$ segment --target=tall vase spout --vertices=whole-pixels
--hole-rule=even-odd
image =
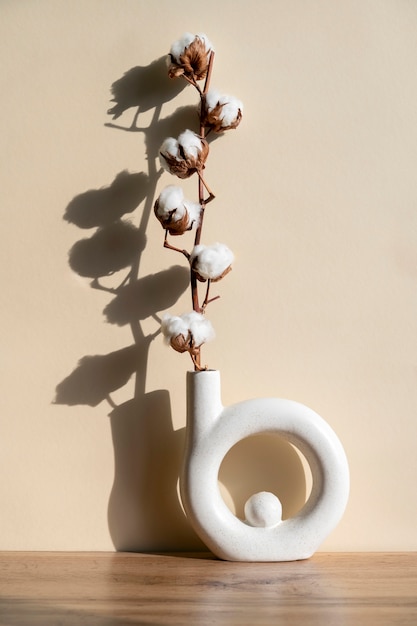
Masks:
[[[223,406],[221,400],[221,387],[220,372],[216,370],[204,370],[199,372],[187,372],[187,430],[191,430],[194,437],[199,438],[215,424],[223,410]]]

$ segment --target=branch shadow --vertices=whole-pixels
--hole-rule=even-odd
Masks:
[[[169,269],[139,279],[135,282],[123,286],[112,301],[105,307],[104,312],[107,322],[121,326],[154,316],[156,312],[162,311],[175,304],[180,294],[184,292],[188,285],[189,273],[185,267],[179,266],[173,266]]]
[[[55,403],[71,406],[84,405],[95,407],[103,401],[109,398],[111,393],[126,385],[136,371],[139,350],[136,344],[105,355],[87,355],[81,358],[73,372],[57,385]]]
[[[92,189],[76,196],[68,205],[64,214],[64,219],[80,228],[86,229],[107,226],[120,219],[127,213],[132,213],[148,194],[149,178],[144,172],[136,173],[130,173],[125,170],[117,174],[114,180],[109,186],[98,189]]]
[[[107,113],[112,116],[113,120],[118,119],[125,111],[136,106],[141,112],[145,112],[171,100],[180,94],[182,90],[188,86],[184,81],[169,79],[167,72],[168,67],[167,62],[167,57],[164,56],[152,62],[149,66],[137,66],[130,69],[123,74],[123,76],[114,81],[111,87],[112,101],[114,104],[108,109]]]
[[[162,106],[188,85],[183,81],[169,79],[165,58],[160,58],[148,66],[131,68],[111,86],[113,106],[107,111],[114,121],[134,106],[136,110],[132,124],[127,127],[113,123],[105,123],[107,127],[117,130],[140,133],[143,138],[148,166],[148,172],[119,172],[110,184],[78,193],[68,204],[62,219],[81,229],[94,229],[92,233],[75,242],[67,255],[70,268],[83,278],[92,279],[90,287],[109,293],[109,300],[103,311],[107,323],[119,326],[130,325],[134,344],[109,353],[83,356],[69,375],[56,386],[55,403],[71,406],[80,405],[95,407],[106,401],[111,408],[109,416],[114,450],[115,470],[107,511],[110,535],[116,550],[153,551],[172,549],[179,545],[188,550],[203,550],[204,546],[191,529],[179,501],[177,485],[184,442],[184,429],[174,431],[172,420],[169,391],[162,389],[147,392],[146,383],[150,346],[160,332],[158,314],[174,304],[189,285],[189,268],[176,265],[156,274],[140,277],[141,257],[146,245],[146,231],[153,207],[157,184],[162,171],[159,167],[158,149],[167,135],[180,132],[198,121],[194,107],[182,107],[165,119],[160,119]],[[111,395],[134,379],[134,394],[130,400],[117,405]],[[158,321],[158,330],[145,336],[141,323],[150,317]],[[138,127],[140,113],[154,109],[152,122],[146,127]]]
[[[69,253],[69,264],[72,270],[83,277],[97,278],[112,275],[121,270],[132,266],[139,252],[145,248],[146,240],[144,233],[127,221],[119,220],[111,224],[99,227],[91,237],[82,239],[75,243]]]

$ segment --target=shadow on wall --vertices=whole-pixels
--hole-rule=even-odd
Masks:
[[[127,126],[108,122],[107,127],[117,130],[141,133],[144,139],[148,168],[147,172],[119,172],[111,183],[99,189],[92,189],[75,196],[65,209],[64,220],[82,229],[94,229],[92,233],[76,242],[69,252],[69,266],[80,276],[91,279],[90,286],[108,293],[110,299],[103,312],[107,321],[118,326],[129,325],[132,333],[133,344],[108,354],[83,356],[72,373],[56,386],[55,404],[96,406],[105,401],[111,406],[110,419],[115,458],[115,474],[108,507],[108,521],[111,537],[116,549],[127,551],[200,550],[205,548],[187,522],[177,495],[177,486],[186,429],[173,430],[169,394],[167,390],[158,390],[146,393],[146,375],[150,344],[160,332],[158,313],[172,306],[189,285],[189,268],[177,265],[153,275],[140,276],[141,255],[146,246],[146,230],[153,207],[158,180],[162,172],[157,168],[159,147],[167,136],[175,136],[188,127],[198,132],[198,117],[195,106],[178,108],[170,117],[160,119],[162,106],[186,87],[185,81],[169,79],[164,57],[145,67],[134,67],[112,85],[113,105],[109,112],[114,121],[135,107],[132,122]],[[290,477],[286,482],[290,487],[281,498],[288,516],[300,508],[305,502],[305,476],[299,457],[289,444],[282,443],[274,462],[281,475]],[[225,491],[233,495],[234,487],[249,478],[252,486],[262,477],[256,469],[235,471],[243,461],[231,453],[222,472],[221,479]],[[117,406],[110,394],[126,385],[134,376],[134,397]],[[152,109],[154,113],[149,127],[141,128],[138,124],[140,113]],[[154,317],[157,329],[153,334],[145,335],[140,322]],[[254,442],[255,457],[265,453],[265,445]],[[129,220],[139,213],[137,227]],[[235,499],[242,497],[243,490],[238,488]],[[242,506],[237,501],[235,509],[240,510]]]
[[[115,456],[115,475],[108,508],[108,520],[111,537],[116,549],[138,551],[171,549],[178,544],[188,549],[202,549],[202,544],[190,529],[177,497],[177,484],[185,430],[173,431],[169,394],[165,389],[146,393],[146,372],[150,345],[159,332],[159,312],[173,305],[189,284],[189,268],[176,265],[164,271],[149,276],[140,276],[141,257],[146,245],[146,230],[153,206],[156,187],[161,171],[157,168],[159,147],[170,128],[172,133],[197,124],[195,108],[182,107],[166,120],[160,120],[162,105],[178,94],[186,86],[180,81],[171,81],[167,75],[165,58],[161,58],[148,66],[133,68],[112,85],[113,106],[109,111],[114,120],[136,106],[130,127],[105,124],[111,128],[141,133],[144,139],[148,166],[148,172],[119,172],[111,183],[99,189],[91,189],[74,197],[65,209],[64,219],[79,228],[93,231],[75,243],[69,252],[69,266],[80,276],[91,279],[91,287],[109,293],[109,300],[103,312],[107,322],[118,326],[131,325],[133,344],[108,354],[83,356],[72,373],[57,385],[55,402],[59,404],[96,406],[106,400],[111,407],[110,420]],[[134,377],[134,398],[117,406],[110,394],[125,386]],[[141,112],[154,109],[152,123],[146,128],[139,128],[137,124]],[[151,317],[155,319],[157,331],[146,336],[140,323]],[[139,212],[138,225],[133,225],[133,219]]]

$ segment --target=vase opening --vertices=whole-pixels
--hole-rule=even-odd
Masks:
[[[279,435],[270,433],[263,433],[244,438],[237,443],[227,452],[220,466],[218,477],[220,492],[225,503],[233,514],[240,519],[245,519],[245,503],[255,494],[261,492],[269,492],[278,497],[282,505],[282,520],[293,517],[301,510],[310,496],[312,485],[312,476],[309,464],[299,449]]]

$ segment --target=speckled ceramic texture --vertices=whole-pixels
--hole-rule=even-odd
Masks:
[[[221,559],[235,561],[289,561],[309,558],[340,521],[347,503],[349,491],[349,471],[345,452],[338,438],[327,422],[312,410],[297,402],[274,398],[262,398],[244,401],[226,408],[221,404],[220,372],[208,371],[187,373],[187,438],[180,487],[181,498],[188,518],[194,529],[210,550]],[[232,513],[221,496],[218,480],[220,466],[226,454],[240,440],[259,433],[276,433],[294,445],[302,452],[310,466],[313,482],[311,494],[301,511],[292,518],[281,521],[272,497],[262,493],[250,501],[245,509],[251,511],[250,520],[241,520]]]

